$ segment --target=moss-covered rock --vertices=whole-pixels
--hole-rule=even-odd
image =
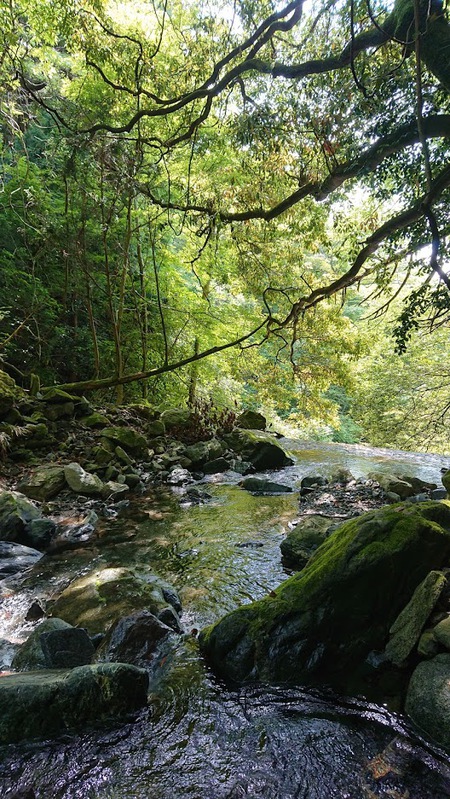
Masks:
[[[14,403],[27,395],[25,393],[6,372],[0,370],[0,418],[3,418],[11,409]]]
[[[94,412],[86,416],[85,416],[80,419],[80,423],[84,426],[92,429],[99,428],[103,428],[107,427],[109,423],[109,419],[104,415],[98,412]]]
[[[399,477],[395,475],[376,472],[372,472],[368,474],[369,479],[377,481],[385,493],[390,494],[395,494],[401,499],[405,499],[414,495],[416,492],[411,483],[404,478]]]
[[[104,489],[104,485],[102,481],[98,476],[88,472],[83,469],[80,464],[74,462],[64,466],[64,473],[66,481],[71,490],[78,494],[90,496],[101,496]]]
[[[48,389],[43,393],[42,398],[42,403],[63,404],[68,402],[77,403],[80,401],[80,397],[71,394],[61,389],[55,388],[57,387],[53,387]]]
[[[448,617],[439,622],[432,630],[433,636],[437,643],[438,643],[443,647],[448,650],[450,650],[450,615]]]
[[[6,744],[32,738],[45,738],[58,735],[69,730],[83,731],[86,726],[95,726],[135,711],[147,703],[148,676],[145,671],[132,665],[119,663],[106,663],[83,666],[70,670],[58,670],[29,672],[4,676],[0,681],[0,743]]]
[[[173,427],[186,427],[190,425],[192,420],[192,413],[187,409],[170,408],[163,411],[160,416],[160,421],[164,424],[166,429],[170,431]]]
[[[0,540],[15,542],[26,545],[30,544],[29,533],[30,526],[33,519],[40,519],[40,511],[26,497],[19,493],[6,491],[0,493]]]
[[[236,426],[240,428],[258,430],[265,430],[267,425],[267,421],[265,417],[261,414],[255,411],[251,410],[246,410],[238,416],[236,420]]]
[[[43,502],[52,498],[58,494],[65,486],[64,467],[57,465],[49,465],[40,467],[24,478],[21,481],[18,485],[18,490],[30,498]]]
[[[139,610],[147,610],[156,615],[179,600],[173,589],[166,583],[155,575],[143,580],[126,568],[105,568],[97,570],[73,581],[59,596],[50,608],[52,615],[61,618],[72,625],[86,628],[91,635],[104,632],[117,620]]]
[[[327,532],[333,523],[333,519],[322,516],[316,515],[311,515],[301,520],[297,526],[289,532],[285,539],[281,542],[280,547],[283,557],[289,567],[298,569],[302,569],[318,548],[323,543],[327,536]]]
[[[447,582],[443,572],[431,571],[415,590],[409,602],[399,615],[390,629],[391,636],[387,644],[385,652],[389,660],[397,665],[401,665],[408,657],[419,641],[420,635]]]
[[[227,443],[246,460],[250,462],[256,470],[261,470],[282,468],[293,464],[294,462],[287,454],[274,437],[264,431],[254,430],[246,430],[242,429],[234,432],[226,436]]]
[[[415,670],[409,683],[405,707],[406,711],[417,726],[429,737],[441,746],[450,751],[450,654],[445,653],[438,655],[430,660],[420,663]]]
[[[450,559],[450,502],[425,502],[418,505],[400,504],[363,515],[342,525],[321,545],[304,570],[287,580],[271,595],[257,602],[239,608],[202,632],[200,640],[202,649],[220,676],[240,682],[247,680],[300,683],[327,683],[351,693],[370,670],[371,653],[384,651],[392,624],[430,570],[441,568]]]
[[[46,660],[41,642],[41,635],[45,633],[52,632],[56,630],[70,629],[71,625],[59,618],[50,618],[41,622],[20,648],[14,657],[11,666],[15,671],[30,671],[46,669]]]
[[[128,452],[137,456],[146,453],[148,447],[146,438],[131,427],[111,427],[105,428],[100,432],[101,437],[110,440],[124,448]]]

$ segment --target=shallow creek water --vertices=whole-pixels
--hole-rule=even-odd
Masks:
[[[173,641],[159,661],[151,691],[149,705],[133,722],[117,725],[106,731],[91,731],[53,741],[4,747],[0,751],[0,798],[10,789],[32,784],[38,799],[234,799],[249,797],[272,799],[347,799],[390,797],[394,799],[437,799],[450,796],[450,767],[447,756],[422,741],[403,718],[361,699],[340,698],[321,690],[255,687],[232,690],[216,681],[199,655],[194,632],[238,605],[261,597],[288,576],[281,565],[279,544],[298,511],[298,494],[256,498],[236,486],[215,477],[205,486],[213,498],[203,505],[181,507],[176,493],[152,489],[144,496],[136,499],[124,514],[102,522],[94,546],[44,558],[25,579],[4,583],[0,611],[0,639],[22,640],[33,628],[22,619],[33,598],[50,598],[82,572],[124,565],[143,573],[154,570],[178,588],[184,607],[183,623],[187,634]],[[338,465],[348,467],[355,476],[366,476],[372,469],[414,475],[440,483],[440,469],[450,458],[379,450],[359,446],[303,443],[285,439],[284,444],[298,460],[294,466],[267,476],[296,488],[307,473],[330,474]]]

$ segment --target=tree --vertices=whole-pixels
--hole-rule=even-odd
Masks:
[[[153,225],[172,231],[187,253],[207,303],[211,286],[239,284],[260,303],[246,330],[240,329],[211,346],[194,346],[198,330],[192,330],[187,355],[168,357],[168,348],[157,365],[126,374],[116,359],[115,375],[70,385],[71,390],[125,383],[177,369],[233,346],[247,347],[269,339],[284,342],[294,364],[305,327],[305,315],[365,279],[386,290],[398,263],[409,257],[409,273],[421,276],[406,299],[397,328],[397,346],[403,350],[414,328],[427,318],[431,324],[447,323],[450,281],[444,266],[448,252],[450,168],[448,164],[450,65],[448,54],[450,27],[443,4],[421,0],[396,0],[394,6],[381,2],[322,2],[309,11],[302,0],[295,0],[282,7],[264,1],[198,7],[173,1],[150,7],[127,1],[120,8],[129,12],[130,23],[118,23],[108,6],[99,2],[57,6],[41,1],[19,8],[12,3],[5,14],[3,70],[8,73],[11,86],[28,106],[42,110],[66,138],[73,163],[95,143],[116,153],[108,167],[111,174],[120,167],[120,181],[135,204],[150,214]],[[342,228],[346,199],[363,185],[380,205],[374,218],[372,205],[360,214],[355,227],[349,217],[346,239],[336,243],[336,224]],[[294,237],[299,253],[297,265],[281,256],[282,242]],[[313,255],[318,252],[331,267],[327,270],[315,268]],[[133,147],[134,161],[122,155]]]

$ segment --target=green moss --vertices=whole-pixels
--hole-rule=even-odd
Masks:
[[[299,682],[328,682],[340,687],[346,684],[346,677],[361,668],[370,651],[384,649],[392,623],[410,599],[416,587],[433,568],[439,568],[450,559],[450,503],[429,503],[418,505],[401,504],[370,513],[345,523],[322,544],[302,571],[286,581],[270,596],[234,611],[201,635],[201,647],[221,675],[237,680],[252,679]]]

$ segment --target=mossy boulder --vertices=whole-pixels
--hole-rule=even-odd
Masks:
[[[235,423],[237,427],[247,429],[261,430],[265,430],[267,425],[267,420],[262,414],[252,410],[244,410],[237,418]]]
[[[0,418],[3,418],[12,408],[15,402],[26,396],[25,392],[15,383],[14,379],[9,376],[6,372],[0,370]]]
[[[385,652],[389,660],[397,665],[402,665],[407,659],[418,642],[422,631],[442,592],[446,585],[447,581],[444,574],[438,571],[431,571],[415,590],[409,602],[399,615],[390,629],[391,636],[387,644]]]
[[[36,671],[4,676],[0,681],[0,743],[5,744],[33,738],[46,738],[59,735],[69,730],[82,731],[88,726],[96,726],[138,710],[147,703],[148,673],[130,664],[114,663],[104,664],[88,665],[69,670]]]
[[[242,429],[233,432],[226,437],[227,442],[231,448],[241,455],[243,459],[248,461],[253,465],[256,470],[264,470],[282,468],[288,466],[293,465],[294,461],[288,455],[275,438],[268,433],[258,430],[246,430]]]
[[[32,521],[40,518],[40,511],[26,497],[19,493],[5,491],[0,493],[0,540],[14,542],[26,545],[30,544],[29,532]]]
[[[80,397],[71,394],[61,389],[53,387],[46,390],[42,395],[42,402],[46,403],[59,404],[64,404],[68,402],[77,403],[80,401]]]
[[[318,549],[303,571],[290,578],[269,596],[259,601],[239,608],[202,632],[199,644],[213,667],[222,677],[239,682],[251,680],[308,684],[325,683],[350,694],[371,676],[371,654],[384,651],[391,626],[418,586],[431,570],[441,568],[450,559],[450,502],[425,502],[418,505],[403,503],[365,514],[340,526]]]
[[[52,446],[56,443],[54,437],[51,435],[47,426],[44,422],[37,421],[36,423],[27,423],[23,428],[24,443],[27,449],[35,450],[46,449]]]
[[[71,625],[59,618],[50,618],[43,621],[39,624],[20,648],[14,657],[11,666],[15,671],[30,671],[46,669],[46,660],[44,652],[42,648],[41,635],[47,633],[64,629],[70,629]]]
[[[73,626],[85,627],[91,635],[106,631],[117,620],[139,610],[148,610],[156,616],[172,605],[177,611],[180,606],[178,598],[172,587],[156,576],[152,575],[142,579],[126,568],[110,568],[106,567],[92,572],[73,581],[59,596],[50,608],[52,615],[61,618]]]
[[[18,486],[18,490],[30,498],[43,502],[48,500],[54,497],[64,488],[66,483],[64,473],[64,467],[56,465],[50,465],[39,467],[19,482]]]
[[[104,485],[102,481],[98,476],[84,470],[79,463],[74,462],[64,466],[64,473],[66,481],[71,490],[78,494],[90,496],[101,496],[104,489]]]
[[[86,416],[85,416],[80,419],[80,423],[84,426],[92,429],[99,428],[103,428],[107,427],[109,423],[109,419],[104,415],[98,412],[94,412]]]
[[[439,644],[447,650],[450,650],[450,615],[448,617],[439,622],[432,630],[433,636],[437,643]]]
[[[429,660],[421,662],[415,670],[409,683],[405,706],[406,711],[414,722],[426,736],[434,740],[437,744],[450,751],[450,654],[442,653]]]
[[[390,494],[395,494],[402,500],[407,498],[413,496],[416,492],[411,483],[406,478],[397,476],[392,474],[387,474],[376,472],[371,472],[368,476],[369,479],[374,480],[379,483],[384,492]]]
[[[281,542],[280,546],[281,552],[286,563],[290,568],[302,569],[318,548],[323,543],[327,536],[327,532],[333,523],[333,519],[317,515],[311,515],[301,520],[295,528],[289,532],[285,539]]]
[[[148,448],[147,439],[131,427],[109,427],[101,430],[100,434],[102,438],[112,441],[117,445],[119,445],[126,451],[137,456],[145,454]]]
[[[163,411],[160,416],[160,421],[164,424],[166,429],[169,430],[176,427],[188,427],[192,421],[192,415],[191,411],[187,409],[170,408]]]

